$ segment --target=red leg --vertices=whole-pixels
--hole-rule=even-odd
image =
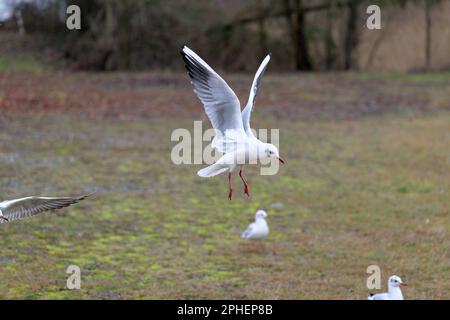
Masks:
[[[242,174],[242,168],[241,166],[239,173],[239,175],[244,184],[244,194],[247,194],[245,195],[250,196],[249,193],[248,185],[244,178]]]
[[[229,188],[228,197],[230,201],[232,197],[232,189],[231,176],[231,172],[229,172],[228,175]]]

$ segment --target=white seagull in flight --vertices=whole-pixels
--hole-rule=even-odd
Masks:
[[[400,287],[403,286],[407,286],[407,284],[403,282],[399,276],[393,275],[388,280],[388,292],[386,293],[374,294],[370,294],[368,298],[370,300],[403,300],[403,296]]]
[[[267,213],[263,210],[258,210],[255,217],[255,221],[249,225],[242,235],[242,238],[246,240],[253,239],[261,239],[267,237],[269,233],[269,228],[267,223],[265,219],[267,217]]]
[[[216,133],[211,145],[224,155],[216,163],[198,171],[199,177],[211,177],[228,171],[228,181],[229,185],[228,198],[232,199],[232,192],[231,173],[239,166],[239,175],[244,185],[244,192],[249,197],[248,185],[242,174],[243,165],[249,163],[255,163],[259,160],[269,160],[276,157],[280,162],[284,163],[275,145],[261,142],[253,134],[250,127],[250,118],[262,77],[270,59],[270,54],[266,56],[257,71],[253,81],[248,102],[242,112],[239,100],[234,92],[220,76],[202,59],[188,47],[184,46],[181,52],[183,58],[195,92],[201,101]]]
[[[11,221],[24,219],[46,211],[54,210],[69,206],[78,202],[92,195],[92,193],[78,197],[39,197],[33,196],[12,200],[7,200],[0,203],[0,223],[10,222]]]

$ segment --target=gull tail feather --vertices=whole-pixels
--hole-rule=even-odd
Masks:
[[[212,177],[222,173],[228,170],[229,170],[228,167],[222,164],[214,164],[210,166],[209,166],[198,171],[197,174],[201,177]]]

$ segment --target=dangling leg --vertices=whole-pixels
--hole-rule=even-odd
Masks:
[[[243,169],[242,165],[240,168],[239,175],[241,179],[244,184],[244,194],[245,194],[249,197],[250,195],[249,194],[248,185],[244,178],[242,173]]]
[[[231,175],[231,170],[228,174],[228,178],[229,188],[228,197],[230,201],[232,197],[232,190]]]

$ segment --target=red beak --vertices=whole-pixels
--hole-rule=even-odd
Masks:
[[[282,163],[285,164],[285,160],[283,158],[279,157],[278,156],[278,160]]]
[[[406,283],[402,283],[399,285],[403,287],[404,286],[408,286],[408,284]]]

